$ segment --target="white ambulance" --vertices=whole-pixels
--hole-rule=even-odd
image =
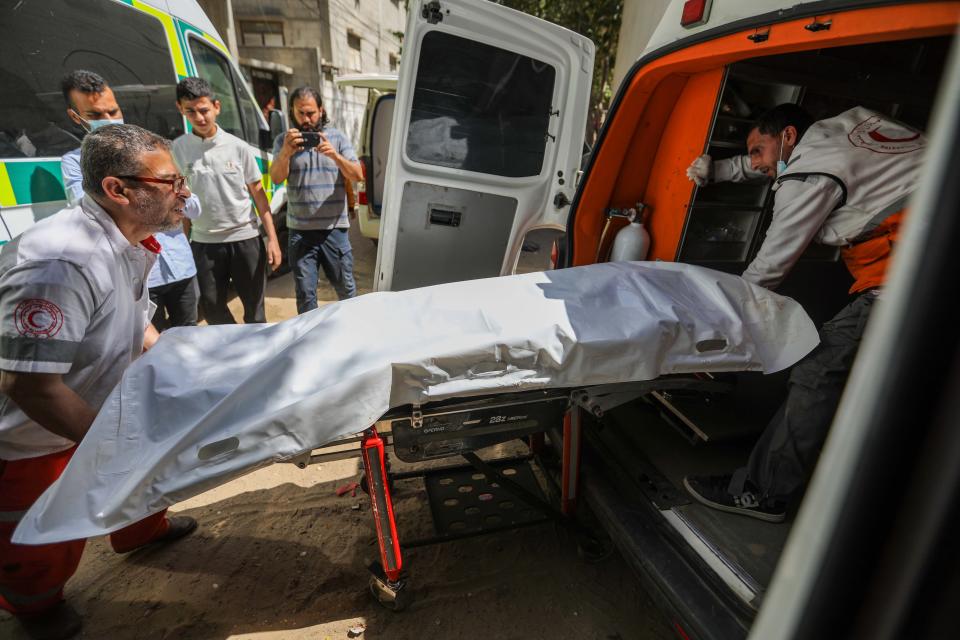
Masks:
[[[363,168],[364,179],[355,185],[357,221],[361,234],[376,244],[379,238],[383,194],[390,137],[398,78],[397,74],[359,73],[339,76],[333,80],[339,88],[367,89],[367,96],[357,153]]]
[[[210,82],[223,106],[217,124],[245,141],[255,150],[278,224],[285,229],[285,221],[277,213],[286,201],[282,192],[275,194],[267,172],[272,141],[267,122],[218,32],[195,0],[46,0],[42,2],[0,2],[0,220],[0,244],[5,243],[42,218],[58,211],[65,202],[60,165],[61,155],[79,147],[84,132],[67,117],[59,80],[71,70],[84,69],[98,73],[111,85],[128,123],[138,124],[170,139],[183,133],[187,124],[175,107],[175,86],[182,77],[201,76]],[[282,131],[282,120],[274,117],[274,134]]]
[[[580,484],[587,507],[646,583],[681,638],[739,638],[748,635],[759,610],[756,637],[936,637],[949,620],[949,589],[937,591],[936,552],[957,563],[945,505],[957,503],[957,410],[942,435],[954,458],[933,445],[936,412],[957,362],[955,273],[948,262],[921,264],[927,248],[946,261],[958,239],[956,179],[957,151],[958,67],[949,57],[960,16],[960,3],[948,1],[820,0],[672,0],[648,46],[619,87],[589,164],[578,174],[594,50],[588,39],[494,4],[472,0],[415,0],[410,5],[388,162],[375,287],[396,290],[456,280],[513,273],[526,234],[543,228],[566,232],[566,266],[603,261],[622,220],[609,214],[642,203],[649,213],[650,260],[686,262],[740,274],[756,253],[770,221],[772,199],[768,183],[723,183],[697,188],[685,170],[702,153],[717,159],[746,153],[745,138],[758,114],[782,102],[796,102],[820,120],[859,105],[887,114],[926,134],[933,144],[924,175],[938,178],[913,210],[902,260],[895,260],[888,315],[881,312],[867,337],[870,371],[858,365],[850,382],[861,395],[845,399],[805,505],[784,524],[772,524],[710,510],[692,501],[681,488],[683,475],[731,470],[744,463],[753,443],[785,396],[785,375],[731,374],[729,394],[669,395],[617,409],[585,428],[590,450]],[[851,280],[834,248],[813,245],[778,291],[799,300],[814,320],[821,324],[844,305]],[[925,462],[941,457],[927,483],[935,493],[906,495],[908,486],[921,490]],[[920,365],[918,353],[891,351],[909,343],[935,365]],[[946,546],[934,545],[937,536],[948,535]],[[943,234],[927,232],[935,219]],[[932,118],[939,94],[940,120]]]

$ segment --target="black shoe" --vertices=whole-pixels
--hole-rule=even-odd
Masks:
[[[66,640],[78,634],[82,625],[82,618],[69,603],[62,601],[52,608],[34,614],[20,615],[15,616],[22,629],[31,640]]]
[[[169,525],[167,530],[164,535],[158,538],[155,542],[159,544],[165,544],[170,543],[187,536],[194,532],[198,526],[197,520],[189,516],[172,516],[168,518]]]
[[[164,534],[154,539],[149,542],[130,549],[118,550],[114,551],[119,554],[124,554],[150,547],[165,545],[180,539],[192,533],[197,529],[198,525],[197,521],[193,518],[189,516],[170,516],[168,519],[168,529]]]
[[[769,522],[778,523],[783,521],[786,515],[784,505],[761,502],[759,498],[759,493],[749,480],[743,492],[738,495],[731,495],[728,490],[731,479],[730,475],[723,476],[686,476],[683,481],[686,490],[697,501],[711,508],[750,517]]]

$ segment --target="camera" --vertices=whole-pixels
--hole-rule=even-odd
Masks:
[[[316,132],[300,132],[303,139],[302,145],[304,149],[308,149],[313,148],[319,146],[321,139],[320,133]]]

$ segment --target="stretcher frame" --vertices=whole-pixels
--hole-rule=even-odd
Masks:
[[[369,565],[371,594],[383,607],[396,611],[406,608],[413,598],[404,569],[402,549],[396,523],[391,492],[392,479],[420,475],[415,473],[390,474],[388,448],[397,454],[398,436],[393,425],[403,422],[416,429],[422,427],[425,417],[507,407],[521,407],[544,403],[562,403],[562,424],[532,424],[528,421],[502,422],[499,429],[477,423],[450,433],[450,440],[466,441],[477,438],[478,430],[483,429],[483,446],[467,446],[424,459],[434,459],[458,456],[531,507],[562,524],[582,529],[575,520],[579,491],[585,414],[601,420],[605,413],[625,403],[644,398],[672,413],[668,400],[671,391],[724,393],[731,387],[707,374],[669,375],[648,381],[607,384],[571,389],[555,389],[482,396],[478,398],[456,398],[419,405],[408,405],[391,410],[361,434],[339,439],[323,447],[286,461],[305,469],[309,465],[360,457],[363,463],[363,485],[368,495],[377,537],[379,559]],[[558,445],[561,468],[559,483],[559,506],[553,506],[498,471],[493,463],[505,460],[483,461],[474,450],[520,438],[525,438],[530,454],[510,459],[516,461],[535,459],[545,446],[545,433]],[[403,544],[408,547],[427,545],[451,539],[438,537]],[[691,425],[687,438],[695,439],[698,435],[695,425]]]

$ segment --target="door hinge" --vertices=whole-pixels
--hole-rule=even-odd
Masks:
[[[770,36],[770,29],[768,28],[762,32],[758,29],[756,29],[754,34],[748,35],[747,39],[757,44],[764,42],[768,40]]]
[[[805,25],[805,29],[812,32],[817,32],[830,29],[832,25],[832,20],[826,20],[821,22],[815,17],[812,23]]]
[[[441,21],[442,21],[443,17],[440,4],[438,1],[434,0],[423,5],[421,13],[422,17],[427,20],[431,24],[436,24]]]
[[[423,425],[423,413],[420,404],[413,404],[410,419],[412,428],[417,429],[421,428]]]

